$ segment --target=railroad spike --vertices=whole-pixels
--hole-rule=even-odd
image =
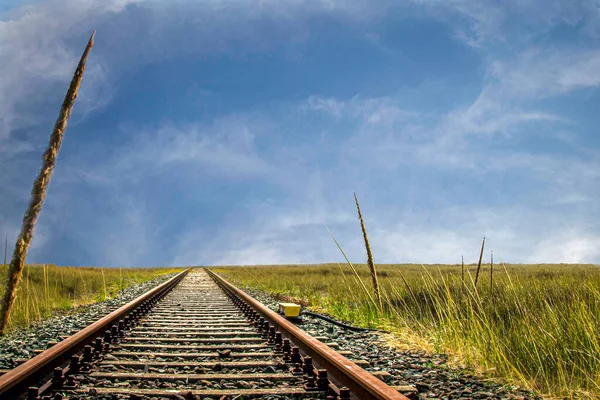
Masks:
[[[111,335],[111,331],[110,330],[106,330],[104,336],[102,352],[109,352],[110,350]]]
[[[96,338],[95,342],[95,346],[94,350],[95,352],[95,358],[100,358],[103,346],[103,342],[102,338]]]
[[[77,355],[72,355],[70,359],[69,372],[69,374],[77,373],[79,370],[81,365],[80,362],[80,357]]]
[[[329,386],[330,380],[329,382],[327,370],[323,369],[319,369],[318,371],[318,375],[316,383],[319,390],[322,391],[327,391]]]
[[[54,390],[58,390],[62,388],[64,381],[63,371],[62,368],[58,367],[54,369],[52,380],[52,389]]]
[[[28,389],[27,396],[27,400],[40,400],[39,393],[39,388],[37,387],[29,387]]]
[[[85,347],[84,345],[83,360],[85,362],[91,362],[92,360],[92,348],[90,345],[86,345]]]
[[[78,387],[77,382],[74,377],[75,376],[69,375],[67,378],[66,382],[63,385],[63,389],[69,390],[73,390],[77,388]]]
[[[304,385],[304,389],[307,391],[315,391],[319,390],[315,382],[315,377],[312,375],[311,375],[307,377],[307,380],[305,384]]]
[[[302,360],[299,349],[297,346],[293,346],[295,347],[292,347],[291,362],[295,364],[303,362],[302,361]]]
[[[269,327],[268,338],[268,343],[272,343],[271,344],[275,343],[275,337],[276,329],[274,326],[270,325]]]
[[[300,363],[296,363],[292,369],[289,371],[294,375],[303,375],[304,373],[303,369],[302,368],[302,364]]]
[[[291,361],[291,357],[289,352],[284,352],[282,358],[285,363],[290,363]]]
[[[314,369],[312,361],[312,358],[309,356],[305,356],[303,362],[304,360],[303,366],[303,370],[304,374],[310,376],[314,376]]]
[[[111,330],[111,343],[115,344],[118,343],[119,333],[119,327],[116,325],[112,325]]]
[[[338,395],[339,400],[350,400],[351,398],[349,389],[345,387],[341,387],[340,390],[339,397]]]
[[[281,332],[276,332],[275,335],[274,341],[275,345],[274,350],[275,353],[279,354],[283,353],[282,339],[282,335]]]

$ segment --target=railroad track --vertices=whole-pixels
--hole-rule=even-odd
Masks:
[[[150,398],[201,399],[209,398],[226,399],[262,398],[267,399],[408,399],[398,391],[331,348],[294,325],[209,270],[198,269],[183,272],[12,370],[0,377],[0,399],[137,399]]]

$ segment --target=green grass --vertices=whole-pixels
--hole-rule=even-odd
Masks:
[[[116,295],[122,290],[136,283],[142,283],[162,274],[180,271],[182,269],[164,268],[131,268],[127,269],[110,268],[64,267],[49,264],[45,265],[26,265],[23,274],[22,279],[10,317],[9,326],[11,330],[25,328],[62,310],[68,310],[73,307],[107,299]],[[2,279],[0,283],[0,293],[4,293],[7,267],[0,264]]]
[[[373,302],[368,269],[365,265],[355,265],[357,276],[348,265],[329,264],[312,266],[219,267],[214,270],[222,273],[235,283],[275,294],[281,298],[302,300],[313,308],[365,327],[376,327],[392,330],[399,343],[411,347],[418,346],[432,352],[445,352],[454,357],[454,362],[537,390],[543,393],[575,398],[598,398],[600,394],[600,267],[592,265],[502,265],[494,266],[494,287],[490,289],[490,268],[484,264],[477,288],[473,284],[476,265],[466,266],[465,283],[463,287],[460,265],[378,265],[377,270],[384,304],[382,310]]]

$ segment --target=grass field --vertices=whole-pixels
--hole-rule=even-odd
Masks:
[[[377,265],[377,271],[383,304],[381,308],[374,299],[369,271],[366,265],[355,265],[356,274],[349,265],[331,264],[312,266],[215,267],[236,284],[272,293],[282,298],[299,300],[313,308],[365,327],[377,327],[393,331],[400,345],[418,346],[432,352],[445,352],[452,356],[455,362],[536,389],[543,393],[574,398],[600,398],[600,265],[496,265],[491,277],[489,263],[481,272],[477,286],[474,286],[476,265],[466,266],[464,285],[460,265]]]
[[[49,264],[47,265],[26,265],[23,274],[22,281],[11,314],[9,329],[17,329],[27,327],[36,322],[48,317],[54,312],[61,310],[67,310],[73,307],[103,300],[114,296],[121,290],[136,283],[145,282],[159,275],[182,270],[181,269],[153,268],[132,268],[126,269],[108,268],[61,267]],[[0,264],[1,271],[0,293],[4,293],[7,267]]]

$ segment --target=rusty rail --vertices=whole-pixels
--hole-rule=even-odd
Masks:
[[[53,371],[66,363],[71,356],[82,350],[85,345],[104,334],[106,330],[110,330],[114,324],[142,305],[149,301],[165,294],[169,291],[188,273],[189,269],[178,274],[169,280],[147,292],[104,317],[24,363],[18,366],[0,377],[0,399],[15,399],[27,391],[29,386],[34,385],[45,377],[50,375]]]
[[[277,327],[282,334],[294,342],[303,352],[311,357],[316,365],[328,371],[331,380],[339,387],[346,386],[356,398],[363,400],[371,399],[376,400],[408,400],[408,398],[386,384],[373,375],[324,344],[273,311],[209,269],[207,271],[211,277],[225,290],[233,294],[245,302],[272,324]]]
[[[414,394],[414,388],[391,387],[350,360],[294,325],[221,277],[206,269],[188,278],[172,292],[170,291],[186,276],[188,269],[0,377],[0,399],[21,399],[26,393],[29,400],[47,398],[46,394],[82,393],[172,397],[177,395],[211,397],[229,395],[261,395],[266,394],[295,395],[317,391],[339,400],[359,399],[408,400],[400,391]],[[209,387],[191,387],[186,384],[183,388],[151,389],[137,385],[125,388],[109,383],[120,380],[193,380],[219,379],[234,380],[267,378],[273,387],[216,389]],[[215,363],[205,362],[201,370],[191,373],[186,368],[176,373],[158,373],[138,372],[140,365],[157,364],[151,360],[131,361],[128,356],[143,354],[138,349],[159,348],[166,353],[153,353],[161,356],[195,358],[200,355],[216,359]],[[236,373],[205,373],[204,367],[215,372],[222,362],[229,366],[258,367],[265,355],[269,365],[284,369],[281,373],[255,371]],[[223,333],[230,332],[230,320],[256,333],[241,338],[230,333],[225,338]],[[198,362],[160,362],[178,369],[200,364]],[[259,355],[262,360],[238,363],[235,358]],[[104,370],[103,365],[120,365],[125,371],[113,372]],[[275,384],[280,380],[291,381],[293,386]],[[108,379],[108,383],[97,385],[95,379]],[[107,361],[103,356],[112,351],[114,356]],[[201,338],[196,336],[195,329],[202,329]],[[235,361],[220,361],[225,357],[232,357]],[[200,353],[189,353],[190,350],[204,350]],[[223,305],[225,311],[215,311]],[[173,328],[175,332],[162,332]]]

